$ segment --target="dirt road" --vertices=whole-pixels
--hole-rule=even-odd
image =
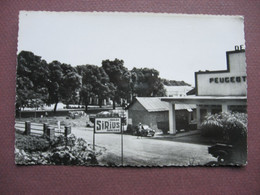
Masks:
[[[149,137],[136,139],[138,138],[136,136],[128,135],[123,135],[123,141],[124,145],[123,152],[124,156],[123,160],[123,165],[125,166],[129,165],[134,166],[152,166],[165,165],[169,166],[174,165],[203,165],[208,162],[217,160],[208,153],[208,146],[204,145],[178,142],[166,140],[158,140],[149,138]],[[103,155],[99,156],[98,159],[101,165],[121,165],[121,134],[95,134],[95,141],[97,148],[102,147],[107,148]],[[75,136],[83,138],[91,144],[93,143],[93,128],[77,127],[73,127],[72,132]]]

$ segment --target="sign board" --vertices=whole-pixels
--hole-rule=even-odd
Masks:
[[[197,95],[203,96],[246,96],[247,92],[247,83],[246,70],[245,55],[245,51],[237,51],[227,52],[227,70],[215,71],[197,72],[195,75],[196,81]]]
[[[116,118],[110,117],[112,118],[95,118],[94,129],[95,133],[120,133],[121,131],[121,118]]]
[[[95,118],[93,136],[93,149],[95,152],[95,134],[98,133],[121,133],[121,163],[123,167],[123,135],[122,126],[122,122],[120,117],[102,117],[104,118],[99,117],[97,118]]]

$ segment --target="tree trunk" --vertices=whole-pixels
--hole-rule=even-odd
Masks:
[[[54,113],[56,113],[57,106],[58,102],[56,102],[55,105],[54,109]]]
[[[113,99],[113,109],[115,109],[116,105],[115,99]]]
[[[99,107],[102,108],[102,99],[99,99]]]

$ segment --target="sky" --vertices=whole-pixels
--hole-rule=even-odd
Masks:
[[[101,66],[101,62],[106,59],[113,60],[116,58],[124,60],[124,64],[130,71],[133,67],[142,68],[146,67],[157,69],[160,73],[160,77],[172,80],[184,81],[194,86],[195,79],[194,72],[201,70],[221,70],[226,69],[226,51],[230,51],[234,50],[235,45],[245,45],[244,34],[244,20],[242,16],[185,15],[177,14],[130,13],[106,12],[51,12],[21,11],[19,15],[18,52],[23,51],[31,51],[36,55],[40,56],[49,63],[55,60],[72,65],[72,66],[88,64]]]

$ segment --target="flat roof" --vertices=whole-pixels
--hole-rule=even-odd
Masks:
[[[183,97],[163,97],[162,96],[161,101],[163,101],[176,104],[207,104],[214,105],[221,104],[225,103],[233,105],[246,105],[247,103],[247,96],[187,96]]]

